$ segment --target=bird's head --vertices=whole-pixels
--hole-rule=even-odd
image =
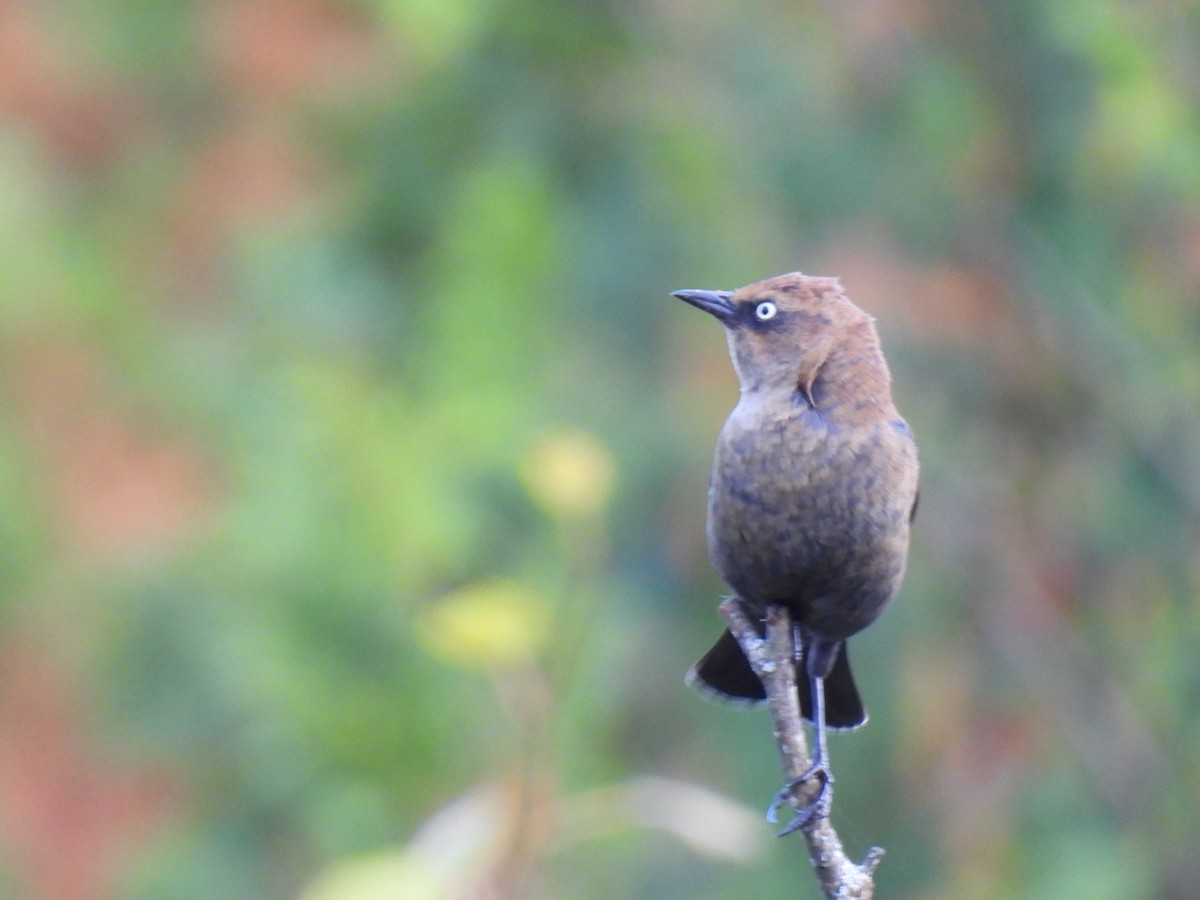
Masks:
[[[801,390],[812,401],[812,385],[823,363],[854,332],[873,332],[872,319],[845,296],[838,279],[790,273],[750,284],[735,291],[681,290],[672,295],[714,315],[725,326],[731,355],[743,391]]]

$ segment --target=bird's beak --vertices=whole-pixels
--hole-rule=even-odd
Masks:
[[[724,291],[696,290],[682,290],[673,292],[673,296],[709,313],[721,321],[727,321],[732,318],[735,312],[735,307],[731,300],[732,292]]]

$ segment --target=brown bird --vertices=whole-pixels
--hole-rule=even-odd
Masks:
[[[769,604],[786,607],[798,632],[797,678],[803,715],[814,723],[816,742],[812,769],[783,789],[770,806],[769,820],[794,785],[820,774],[822,793],[783,830],[785,834],[828,812],[830,776],[825,728],[858,728],[867,718],[851,672],[844,641],[874,621],[897,594],[906,566],[910,525],[918,500],[918,459],[913,434],[892,403],[889,372],[872,318],[849,300],[836,279],[791,273],[752,284],[735,291],[682,290],[673,295],[715,316],[723,324],[742,392],[719,437],[709,488],[707,538],[712,563],[746,608],[760,616]],[[727,631],[689,673],[689,683],[726,697],[760,702],[765,691],[733,636]]]

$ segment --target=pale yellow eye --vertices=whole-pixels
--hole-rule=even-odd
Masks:
[[[777,313],[777,308],[776,304],[770,301],[762,301],[755,306],[755,316],[760,321],[768,321],[774,318]]]

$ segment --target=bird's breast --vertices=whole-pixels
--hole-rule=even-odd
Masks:
[[[752,603],[801,602],[835,593],[860,596],[867,606],[889,600],[902,575],[908,540],[908,516],[916,488],[916,457],[911,435],[885,421],[842,428],[803,403],[786,410],[752,402],[739,404],[723,428],[715,457],[709,496],[708,539],[713,562],[731,587]]]

